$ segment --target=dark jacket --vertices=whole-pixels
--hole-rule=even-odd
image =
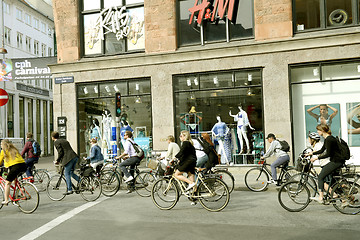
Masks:
[[[33,147],[32,147],[34,139],[33,141],[33,139],[29,139],[25,144],[25,145],[21,153],[21,155],[24,159],[25,157],[25,153],[27,159],[32,158],[39,158],[39,156],[35,156],[33,153]]]
[[[196,159],[196,154],[194,146],[188,141],[183,141],[181,145],[179,153],[175,156],[175,157],[179,159],[179,165],[181,165],[185,163],[187,161],[195,161],[196,163],[197,157]]]
[[[91,148],[90,153],[91,151],[91,153],[90,157],[87,157],[88,161],[89,159],[91,163],[95,163],[99,161],[103,161],[104,159],[104,157],[102,153],[101,152],[101,148],[97,145],[93,145]]]
[[[317,155],[325,152],[325,154],[318,156],[318,159],[323,159],[329,157],[331,162],[341,162],[343,163],[344,161],[341,155],[340,149],[339,149],[337,141],[335,137],[331,135],[327,137],[326,137],[324,141],[324,143],[322,147],[319,151],[313,152],[314,155]]]
[[[76,157],[78,157],[70,145],[70,144],[67,140],[63,139],[57,139],[54,143],[54,145],[58,152],[58,157],[56,161],[60,163],[61,163],[62,166],[64,166],[69,162]]]

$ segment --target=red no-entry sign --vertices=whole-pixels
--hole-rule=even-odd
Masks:
[[[2,106],[6,105],[9,99],[9,95],[8,94],[4,89],[0,88],[0,106]]]

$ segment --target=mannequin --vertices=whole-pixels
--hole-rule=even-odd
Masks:
[[[240,104],[238,105],[239,111],[236,115],[232,115],[231,112],[231,110],[229,111],[229,115],[235,119],[233,120],[237,122],[237,134],[240,144],[240,154],[244,153],[244,145],[243,138],[245,139],[246,147],[248,155],[250,152],[249,140],[247,136],[247,127],[248,127],[252,130],[256,130],[250,124],[248,116],[246,112],[242,109],[242,105]]]
[[[103,117],[102,124],[103,122],[103,137],[105,141],[106,139],[107,148],[110,149],[111,147],[110,143],[111,129],[111,125],[112,119],[110,111],[107,109],[105,109],[102,115]]]
[[[101,139],[101,129],[100,131],[99,123],[98,119],[94,118],[92,122],[93,122],[90,128],[90,139],[94,139],[93,138],[97,139],[97,141],[100,141]]]
[[[124,136],[126,131],[130,131],[133,132],[133,130],[129,125],[127,121],[122,121],[122,126],[120,130],[120,134],[122,146],[124,146],[124,145],[126,141],[126,139],[124,139]]]
[[[221,154],[221,163],[224,164],[229,164],[231,159],[231,155],[230,140],[229,132],[230,130],[225,123],[221,121],[221,118],[222,117],[218,116],[216,117],[218,121],[213,127],[211,131],[213,136],[219,143],[219,154]]]

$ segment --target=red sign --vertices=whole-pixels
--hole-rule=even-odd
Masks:
[[[2,106],[6,105],[9,99],[9,95],[8,94],[5,90],[0,88],[0,106]]]
[[[203,0],[201,4],[197,5],[199,0],[196,0],[194,6],[188,10],[191,12],[191,16],[188,24],[192,24],[194,15],[198,12],[197,17],[197,24],[201,24],[204,17],[209,20],[214,21],[216,16],[223,20],[225,13],[226,9],[227,11],[227,18],[231,21],[235,22],[235,15],[236,11],[235,7],[236,7],[238,3],[237,0],[214,0],[213,6],[210,9],[210,2],[207,0]]]

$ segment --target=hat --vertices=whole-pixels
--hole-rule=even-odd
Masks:
[[[267,137],[266,138],[266,139],[271,138],[276,139],[275,135],[273,133],[269,133]]]

